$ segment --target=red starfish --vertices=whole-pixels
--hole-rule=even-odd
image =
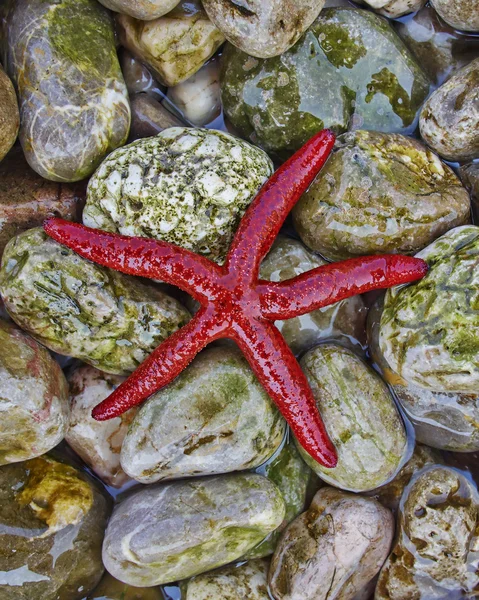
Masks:
[[[316,268],[288,281],[274,283],[258,279],[260,263],[270,248],[290,210],[309,186],[327,159],[334,145],[334,135],[327,129],[315,136],[277,171],[263,187],[244,215],[230,248],[225,264],[221,267],[204,257],[168,243],[152,239],[128,237],[100,231],[59,219],[50,219],[44,224],[47,234],[89,260],[125,273],[161,280],[179,287],[190,294],[201,304],[201,308],[188,324],[165,340],[126,381],[92,411],[95,419],[104,420],[118,416],[172,381],[209,342],[225,337],[235,341],[249,362],[254,372],[279,409],[302,446],[320,464],[333,469],[337,462],[336,452],[321,421],[311,389],[294,355],[274,325],[274,321],[292,318],[357,294],[420,279],[427,271],[426,263],[419,259],[395,255],[357,258]]]

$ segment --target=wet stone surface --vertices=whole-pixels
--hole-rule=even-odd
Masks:
[[[478,0],[431,0],[431,4],[438,13],[448,24],[457,29],[466,31],[479,32],[479,4]]]
[[[104,569],[101,558],[101,546],[110,509],[108,500],[89,477],[72,467],[47,456],[43,456],[28,461],[0,467],[0,542],[2,550],[0,557],[0,595],[3,600],[38,600],[42,598],[50,600],[80,600],[96,586],[102,575]]]
[[[420,250],[450,229],[470,222],[470,200],[467,192],[451,168],[440,160],[438,156],[417,140],[400,135],[361,131],[345,134],[338,139],[334,153],[315,181],[293,210],[295,227],[304,243],[330,260],[339,260],[361,255],[389,253],[411,254]]]
[[[266,478],[252,473],[218,476],[149,486],[131,495],[116,507],[107,529],[103,550],[103,562],[110,573],[125,582],[137,586],[151,586],[188,578],[236,560],[282,523],[285,512],[284,502],[278,488]]]
[[[112,10],[121,13],[126,14],[137,19],[148,21],[162,16],[168,13],[177,6],[180,0],[99,0],[103,5]]]
[[[377,600],[413,600],[425,597],[429,600],[471,598],[475,595],[479,581],[477,569],[477,527],[479,499],[475,486],[458,471],[443,467],[429,467],[417,473],[404,493],[400,507],[397,540],[391,554],[381,571],[375,596]]]
[[[63,438],[68,427],[69,413],[67,382],[59,366],[52,358],[48,351],[16,327],[0,319],[0,465],[23,461],[43,454],[58,444]]]
[[[131,424],[121,451],[121,463],[124,470],[133,478],[143,483],[150,483],[162,480],[229,472],[254,468],[265,462],[281,444],[285,433],[285,422],[254,375],[245,359],[238,349],[211,347],[202,352],[185,371],[168,386],[149,399],[141,408]]]
[[[403,422],[388,388],[375,371],[353,352],[343,347],[332,344],[322,344],[305,354],[300,363],[314,394],[319,411],[338,454],[338,465],[333,469],[327,469],[315,461],[298,445],[302,457],[321,479],[339,488],[357,492],[372,490],[388,482],[400,469],[408,451],[407,437]]]
[[[164,600],[164,596],[159,588],[140,588],[124,584],[107,573],[106,572],[100,583],[90,595],[85,600]]]
[[[113,25],[108,12],[95,0],[61,0],[51,3],[40,0],[9,0],[2,8],[7,71],[15,83],[19,100],[21,122],[20,140],[29,165],[44,178],[59,182],[78,181],[90,175],[110,151],[125,143],[130,125],[130,111],[125,84],[121,72],[116,52]]]
[[[315,133],[326,126],[339,134],[350,128],[409,134],[416,129],[418,112],[429,91],[429,81],[409,51],[386,20],[367,10],[340,7],[325,9],[297,44],[281,56],[269,59],[256,59],[227,44],[223,53],[222,82],[222,96],[225,113],[235,128],[245,137],[258,144],[270,153],[284,157],[298,149]]]
[[[272,560],[269,575],[269,583],[275,600],[326,600],[330,598],[352,599],[360,595],[364,589],[379,571],[389,552],[394,530],[394,522],[391,512],[373,499],[357,496],[327,487],[318,491],[310,508],[289,525],[279,543]]]
[[[11,82],[0,65],[0,161],[3,159],[14,143],[17,137],[20,124],[18,106],[14,88]]]
[[[61,354],[78,358],[104,371],[116,374],[126,374],[134,370],[158,344],[189,320],[189,313],[178,302],[155,287],[119,273],[96,265],[50,239],[40,228],[29,230],[12,239],[4,251],[0,276],[0,291],[7,310],[17,324],[50,349]]]

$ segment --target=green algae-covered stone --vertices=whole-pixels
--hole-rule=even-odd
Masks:
[[[346,344],[365,343],[365,322],[367,314],[367,309],[361,296],[355,296],[334,304],[292,319],[275,323],[289,345],[296,354],[306,351],[323,339],[337,339]],[[271,250],[261,264],[260,275],[263,279],[278,282],[293,278],[305,272],[326,264],[321,257],[310,252],[301,242],[281,235],[276,240]]]
[[[14,143],[17,137],[20,123],[18,106],[14,88],[10,80],[0,65],[0,161],[4,158]]]
[[[406,433],[403,422],[389,390],[378,374],[353,352],[343,347],[332,344],[323,344],[305,354],[300,363],[314,394],[319,411],[338,454],[338,465],[333,469],[325,468],[313,459],[298,445],[302,457],[321,479],[339,488],[357,492],[372,490],[390,481],[403,465],[408,448]]]
[[[334,152],[319,175],[294,209],[294,224],[301,238],[307,246],[331,260],[340,260],[360,255],[390,253],[413,253],[419,251],[448,230],[470,221],[470,200],[467,192],[451,168],[419,141],[402,135],[363,131],[345,134],[339,138]]]
[[[192,578],[186,583],[184,600],[270,600],[267,584],[268,562],[264,560],[254,560],[238,566],[230,566]]]
[[[429,271],[423,279],[409,286],[393,288],[387,292],[380,322],[379,347],[391,369],[407,382],[426,389],[441,392],[462,392],[477,395],[479,382],[479,318],[478,314],[479,300],[479,228],[471,225],[453,229],[431,244],[417,255],[428,263]]]
[[[281,444],[285,433],[285,422],[237,348],[212,348],[203,351],[179,377],[148,400],[140,409],[130,426],[121,451],[121,463],[124,470],[131,477],[143,483],[193,476],[223,473],[257,467],[267,460]]]
[[[260,558],[265,557],[273,553],[281,533],[288,524],[302,512],[304,511],[309,493],[313,489],[314,481],[319,482],[316,476],[303,460],[292,440],[288,438],[276,456],[257,471],[262,473],[277,485],[285,501],[286,513],[282,524],[256,547],[251,550],[244,558]]]
[[[116,507],[107,529],[103,549],[103,561],[108,571],[123,582],[141,587],[167,583],[197,575],[236,560],[281,524],[285,513],[284,503],[278,488],[266,478],[256,474],[245,474],[225,475],[149,486],[131,495]]]
[[[413,455],[391,482],[367,494],[374,497],[384,506],[396,512],[398,508],[404,490],[409,483],[414,474],[425,467],[440,463],[442,462],[441,454],[433,449],[423,445],[416,444]]]
[[[450,600],[475,597],[479,584],[479,575],[477,563],[477,533],[479,509],[479,497],[475,486],[460,472],[450,468],[436,466],[427,468],[417,473],[405,491],[400,506],[397,540],[391,554],[381,571],[375,594],[375,600],[404,600],[433,599]]]
[[[155,137],[139,140],[111,154],[102,164],[89,183],[87,201],[83,216],[84,223],[89,226],[123,234],[157,238],[187,248],[218,262],[224,258],[234,233],[246,209],[262,185],[273,172],[273,166],[267,155],[261,150],[225,132],[202,129],[170,128]]]
[[[394,522],[391,512],[373,499],[367,498],[326,487],[317,492],[309,509],[290,524],[283,534],[271,562],[269,573],[270,589],[275,600],[328,600],[334,598],[348,600],[369,598],[370,594],[364,594],[387,557],[394,532]]]
[[[324,10],[297,44],[281,56],[264,60],[253,58],[228,44],[224,52],[222,74],[222,95],[225,113],[239,132],[271,153],[287,155],[298,149],[315,133],[324,127],[332,128],[336,133],[342,133],[350,127],[401,133],[412,132],[416,126],[416,115],[429,91],[429,81],[403,43],[386,20],[366,10],[347,8],[330,8]]]
[[[24,462],[0,467],[0,596],[4,600],[81,600],[98,584],[104,570],[101,558],[101,546],[110,509],[108,500],[89,477],[72,467],[46,455]]]
[[[123,583],[106,573],[99,584],[86,600],[165,600],[160,588],[140,588],[128,585]]]
[[[94,0],[8,0],[4,12],[5,53],[7,69],[16,86],[19,99],[21,120],[20,139],[28,162],[42,177],[56,181],[77,181],[90,175],[109,152],[126,142],[130,121],[130,112],[127,93],[117,57],[112,21],[107,11]]]
[[[0,320],[0,465],[27,460],[43,454],[61,442],[67,429],[69,419],[68,386],[60,367],[45,348],[10,323]]]
[[[467,161],[475,159],[479,154],[479,57],[458,71],[429,97],[422,109],[419,122],[421,136],[427,144],[441,156],[452,161]]]
[[[447,450],[461,452],[471,452],[479,450],[479,395],[475,393],[446,392],[441,388],[436,391],[422,387],[407,381],[392,370],[381,351],[379,344],[380,321],[383,308],[383,301],[378,301],[370,310],[368,318],[368,342],[371,355],[382,376],[392,388],[398,401],[414,427],[417,441],[432,447]]]
[[[94,264],[47,237],[43,230],[39,228],[29,230],[10,240],[4,251],[0,276],[0,292],[10,315],[22,328],[50,349],[62,354],[79,358],[101,370],[116,374],[126,374],[134,370],[160,342],[170,335],[189,320],[189,313],[175,300],[153,286],[148,286],[138,280]]]

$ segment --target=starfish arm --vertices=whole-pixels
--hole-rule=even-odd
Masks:
[[[96,263],[127,274],[156,279],[175,285],[194,296],[200,302],[209,296],[221,272],[220,267],[207,259],[177,246],[154,239],[130,237],[90,228],[80,224],[52,217],[44,223],[45,232],[56,241],[70,248],[83,257]]]
[[[253,281],[257,276],[261,261],[269,250],[283,223],[290,211],[310,185],[329,156],[333,148],[335,140],[334,134],[328,130],[323,130],[317,134],[301,149],[279,168],[261,189],[252,203],[248,208],[236,233],[229,252],[226,264],[226,269],[234,269],[244,281]]]
[[[220,319],[215,318],[214,312],[210,309],[203,307],[189,323],[166,339],[137,369],[128,379],[124,382],[107,398],[93,409],[92,416],[97,420],[101,421],[117,417],[132,407],[140,403],[176,378],[182,371],[207,344],[221,336],[224,327]]]
[[[247,359],[256,376],[277,406],[303,448],[319,463],[332,469],[337,463],[337,456],[320,417],[312,391],[295,357],[279,332],[272,323],[257,320],[253,323],[245,321],[234,326],[234,339]]]
[[[356,258],[319,267],[284,282],[260,282],[258,286],[262,313],[265,318],[273,320],[282,320],[292,318],[335,303],[346,298],[373,290],[388,288],[396,285],[410,283],[422,278],[427,272],[427,263],[421,259],[399,255],[383,255],[377,256]]]

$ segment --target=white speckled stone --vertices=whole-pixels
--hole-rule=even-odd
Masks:
[[[237,567],[228,567],[192,578],[185,586],[186,590],[185,600],[270,600],[267,588],[268,561],[262,560],[254,560]]]
[[[456,29],[475,32],[479,30],[479,0],[431,0],[431,4],[440,16],[449,24]]]
[[[365,4],[372,8],[376,12],[390,18],[397,18],[412,12],[418,11],[426,4],[427,0],[365,0],[358,3]]]
[[[110,154],[90,180],[83,220],[85,225],[130,236],[140,236],[161,239],[199,253],[219,262],[224,258],[234,233],[246,209],[262,185],[273,172],[273,164],[264,151],[225,132],[202,129],[168,128],[155,137],[138,140]]]
[[[180,0],[99,0],[103,5],[112,10],[121,13],[126,14],[137,19],[144,20],[153,20],[166,14],[176,7]]]
[[[104,482],[115,487],[120,487],[130,479],[120,466],[120,450],[129,425],[137,411],[136,407],[131,409],[119,417],[105,421],[97,421],[91,416],[91,412],[94,407],[109,396],[126,378],[108,374],[86,365],[75,370],[68,378],[70,389],[70,404],[71,412],[69,429],[65,437],[67,442],[73,449],[92,469]]]

